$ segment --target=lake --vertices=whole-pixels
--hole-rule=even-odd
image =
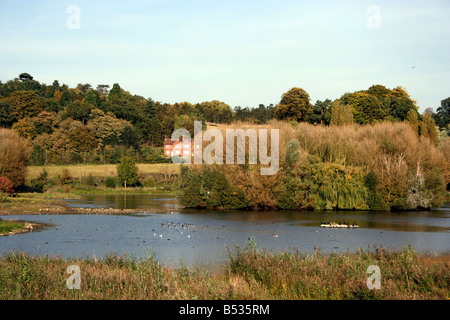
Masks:
[[[196,210],[179,208],[175,196],[147,195],[89,195],[80,200],[67,200],[68,207],[143,209],[163,209],[170,214],[154,213],[145,213],[121,215],[50,214],[32,215],[2,216],[3,220],[16,219],[48,224],[44,228],[29,233],[0,237],[0,252],[5,253],[12,250],[20,250],[32,254],[60,256],[64,258],[75,257],[101,258],[109,253],[126,254],[127,257],[145,258],[149,255],[168,265],[178,266],[182,264],[189,266],[196,265],[213,269],[223,267],[228,260],[227,245],[234,254],[236,244],[244,248],[251,238],[256,243],[256,247],[276,251],[297,249],[305,253],[313,252],[318,248],[327,253],[347,251],[354,252],[360,248],[371,250],[376,246],[397,250],[410,245],[419,252],[426,254],[450,254],[450,208],[448,204],[442,208],[428,211],[395,212],[325,211],[269,211],[261,212]],[[361,228],[349,229],[329,229],[320,227],[321,221],[332,221],[358,224]]]

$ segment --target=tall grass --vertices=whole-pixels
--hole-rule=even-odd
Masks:
[[[230,259],[227,269],[221,273],[212,273],[196,267],[169,268],[162,265],[150,255],[146,258],[138,259],[111,255],[99,260],[90,258],[65,260],[57,257],[43,256],[30,256],[20,252],[9,253],[0,259],[0,299],[145,299],[201,299],[205,300],[220,299],[421,299],[448,299],[449,280],[449,263],[426,263],[410,247],[394,253],[378,247],[374,252],[360,251],[356,253],[324,254],[319,251],[311,254],[303,254],[297,251],[276,253],[249,246],[230,254]],[[367,288],[367,269],[368,265],[378,265],[381,271],[381,290],[372,290]],[[81,289],[68,289],[66,283],[69,276],[66,272],[67,266],[76,264],[80,267]]]

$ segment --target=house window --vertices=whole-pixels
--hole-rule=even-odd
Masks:
[[[189,153],[189,151],[187,150],[183,152],[185,153],[183,154],[188,155]]]
[[[178,151],[175,151],[175,154],[178,155],[180,154],[180,151],[176,150]]]

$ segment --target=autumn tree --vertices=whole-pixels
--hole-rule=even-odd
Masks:
[[[122,119],[118,119],[110,112],[106,113],[99,109],[96,108],[91,111],[90,115],[90,119],[87,124],[87,127],[93,131],[98,141],[104,145],[109,144],[119,144],[119,138],[126,126],[132,126],[131,123]]]
[[[308,121],[313,113],[313,106],[310,102],[310,96],[306,91],[301,88],[294,87],[287,92],[283,94],[280,103],[276,107],[274,114],[275,117],[280,120]]]
[[[12,129],[18,133],[21,137],[28,139],[34,139],[37,135],[37,133],[34,127],[30,122],[27,117],[27,119],[22,119],[15,123],[12,127]]]
[[[98,142],[94,135],[92,131],[85,126],[80,126],[80,127],[71,132],[68,136],[68,140],[70,144],[71,149],[76,152],[80,152],[80,153],[92,151],[94,149],[98,146]]]
[[[29,154],[26,141],[16,132],[13,130],[0,128],[0,176],[6,177],[12,181],[14,188],[24,184],[26,176],[26,164],[28,160]]]
[[[12,109],[12,112],[17,121],[26,117],[31,117],[35,116],[40,113],[43,109],[43,103],[41,98],[36,92],[32,91],[25,91],[21,90],[19,91],[15,91],[11,93],[7,100],[8,103]]]

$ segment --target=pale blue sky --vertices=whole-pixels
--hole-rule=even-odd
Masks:
[[[312,101],[339,98],[343,93],[366,89],[373,84],[381,84],[391,88],[402,85],[418,103],[422,111],[427,107],[437,108],[442,100],[450,96],[450,4],[449,0],[413,1],[396,0],[384,1],[329,1],[207,0],[101,1],[56,0],[48,1],[0,0],[0,81],[5,82],[24,72],[30,73],[38,81],[50,84],[56,79],[73,87],[80,83],[89,83],[93,85],[119,83],[125,90],[159,101],[171,103],[185,101],[194,103],[216,99],[232,105],[256,107],[260,104],[278,103],[282,94],[294,86],[301,87],[309,93]],[[66,10],[71,4],[80,8],[80,29],[69,29],[66,22],[71,15]],[[369,29],[366,21],[375,17],[366,11],[373,4],[380,9],[380,29]]]

